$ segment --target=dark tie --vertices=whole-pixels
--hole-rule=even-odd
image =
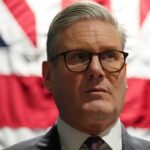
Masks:
[[[105,142],[99,137],[97,136],[92,136],[90,137],[83,143],[86,144],[89,150],[99,150],[101,145]]]

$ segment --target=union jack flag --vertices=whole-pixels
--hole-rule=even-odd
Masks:
[[[78,0],[57,0],[53,1],[45,0],[38,0],[34,1],[26,0],[0,0],[0,149],[11,145],[22,140],[42,134],[54,124],[58,116],[58,112],[51,93],[50,93],[44,88],[41,76],[41,62],[46,59],[46,36],[49,25],[56,13],[69,4]],[[128,38],[126,49],[130,54],[130,55],[127,61],[128,65],[127,69],[128,87],[125,106],[120,117],[122,121],[131,133],[145,139],[150,140],[150,63],[150,0],[128,0],[124,1],[116,0],[94,0],[106,6],[126,29],[127,30]]]

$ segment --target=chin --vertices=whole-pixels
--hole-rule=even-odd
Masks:
[[[86,123],[88,131],[89,133],[89,131],[93,133],[98,133],[96,132],[102,131],[106,128],[112,124],[117,120],[119,115],[117,114],[119,114],[118,110],[113,108],[108,109],[102,108],[104,109],[100,108],[102,109],[95,108],[97,109],[91,109],[86,112],[85,116],[83,116],[83,121]]]
[[[93,100],[95,101],[92,101],[88,103],[87,103],[83,106],[83,110],[90,115],[93,115],[97,117],[101,117],[100,118],[104,116],[104,117],[107,116],[111,115],[117,112],[117,109],[113,104],[106,101],[97,100]]]

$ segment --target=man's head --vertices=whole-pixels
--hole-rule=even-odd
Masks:
[[[78,21],[88,19],[93,20],[99,20],[103,21],[108,22],[114,26],[118,31],[120,35],[121,45],[122,43],[122,49],[124,49],[126,41],[126,35],[124,30],[120,24],[119,25],[116,19],[115,21],[115,19],[106,8],[96,3],[92,2],[82,2],[78,3],[75,3],[72,5],[63,10],[59,13],[56,15],[51,24],[49,29],[47,41],[47,56],[49,61],[54,55],[55,57],[57,46],[58,48],[58,41],[60,34],[61,36],[61,30],[62,32],[64,28],[66,28],[71,25]]]
[[[84,132],[91,134],[97,134],[115,122],[119,115],[124,101],[126,89],[126,76],[125,59],[127,54],[123,52],[126,40],[125,33],[108,11],[103,7],[97,4],[93,3],[82,2],[71,5],[59,13],[54,19],[49,30],[47,42],[47,49],[48,61],[43,63],[43,74],[47,88],[52,91],[58,108],[62,119],[75,128]]]

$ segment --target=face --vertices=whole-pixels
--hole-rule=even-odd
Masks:
[[[55,63],[53,64],[47,62],[43,63],[43,73],[45,78],[45,82],[48,88],[52,91],[58,108],[60,113],[60,117],[65,121],[75,128],[84,132],[91,134],[97,134],[102,131],[106,128],[114,123],[117,119],[122,107],[125,96],[126,88],[126,73],[125,66],[119,73],[109,73],[102,69],[98,57],[94,55],[88,69],[82,72],[70,72],[65,66],[63,57],[59,57]],[[90,51],[88,52],[97,53],[107,50],[122,50],[120,36],[118,32],[115,27],[108,23],[97,20],[85,20],[83,21],[79,21],[75,23],[61,32],[61,36],[59,38],[57,54],[61,53],[65,51],[76,50],[80,49]]]

